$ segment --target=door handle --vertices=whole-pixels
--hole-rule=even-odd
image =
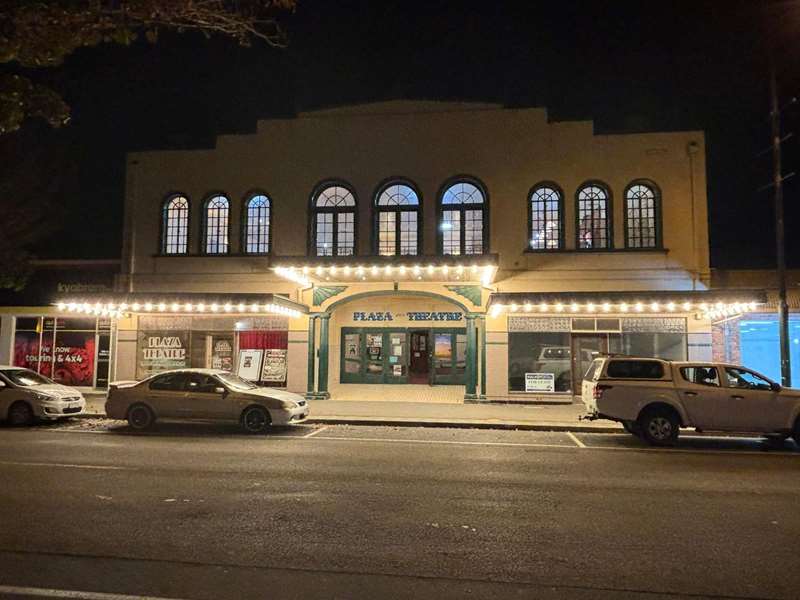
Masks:
[[[694,392],[689,391],[685,392],[686,397],[687,396],[689,396],[693,397],[699,395],[695,392]]]
[[[744,397],[740,395],[733,395],[732,394],[731,399],[735,399],[739,400],[744,399]]]

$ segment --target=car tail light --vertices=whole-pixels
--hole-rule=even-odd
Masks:
[[[597,384],[593,391],[593,396],[594,400],[599,400],[603,397],[603,392],[607,389],[609,389],[613,386],[607,385]]]

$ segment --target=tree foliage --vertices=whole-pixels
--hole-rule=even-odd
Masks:
[[[279,47],[284,46],[287,40],[279,19],[294,9],[295,0],[3,0],[0,16],[0,61],[15,70],[0,77],[0,134],[16,131],[28,117],[41,117],[54,126],[64,125],[69,119],[69,108],[56,92],[27,78],[23,69],[56,67],[77,49],[105,43],[129,44],[142,36],[155,43],[161,30],[201,32],[206,35],[225,35],[246,46],[257,40]]]

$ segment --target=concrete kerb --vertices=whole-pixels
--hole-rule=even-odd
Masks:
[[[498,422],[489,422],[477,420],[471,420],[403,419],[340,417],[322,417],[305,420],[303,424],[332,425],[373,426],[473,429],[559,432],[592,433],[619,433],[624,430],[618,426],[594,426],[577,424],[561,423]],[[105,413],[83,413],[75,417],[84,419],[95,418],[106,418]]]

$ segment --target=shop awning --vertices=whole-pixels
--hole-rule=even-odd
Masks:
[[[549,314],[655,313],[660,314],[678,312],[687,313],[700,312],[707,318],[716,319],[757,309],[768,300],[765,290],[711,290],[707,291],[621,291],[599,292],[504,292],[491,294],[488,305],[490,311],[494,316],[504,312],[533,312]]]
[[[308,312],[308,308],[303,304],[295,302],[281,295],[240,293],[222,294],[196,293],[165,294],[161,293],[117,293],[58,297],[53,304],[61,311],[68,313],[80,313],[117,318],[132,314],[161,314],[170,315],[213,314],[249,315],[264,314],[295,317]]]
[[[498,266],[498,254],[467,256],[441,255],[401,256],[349,256],[302,258],[303,257],[275,259],[273,268],[276,274],[303,287],[308,287],[320,283],[369,281],[376,282],[406,281],[449,282],[475,282],[487,286],[493,282]]]

